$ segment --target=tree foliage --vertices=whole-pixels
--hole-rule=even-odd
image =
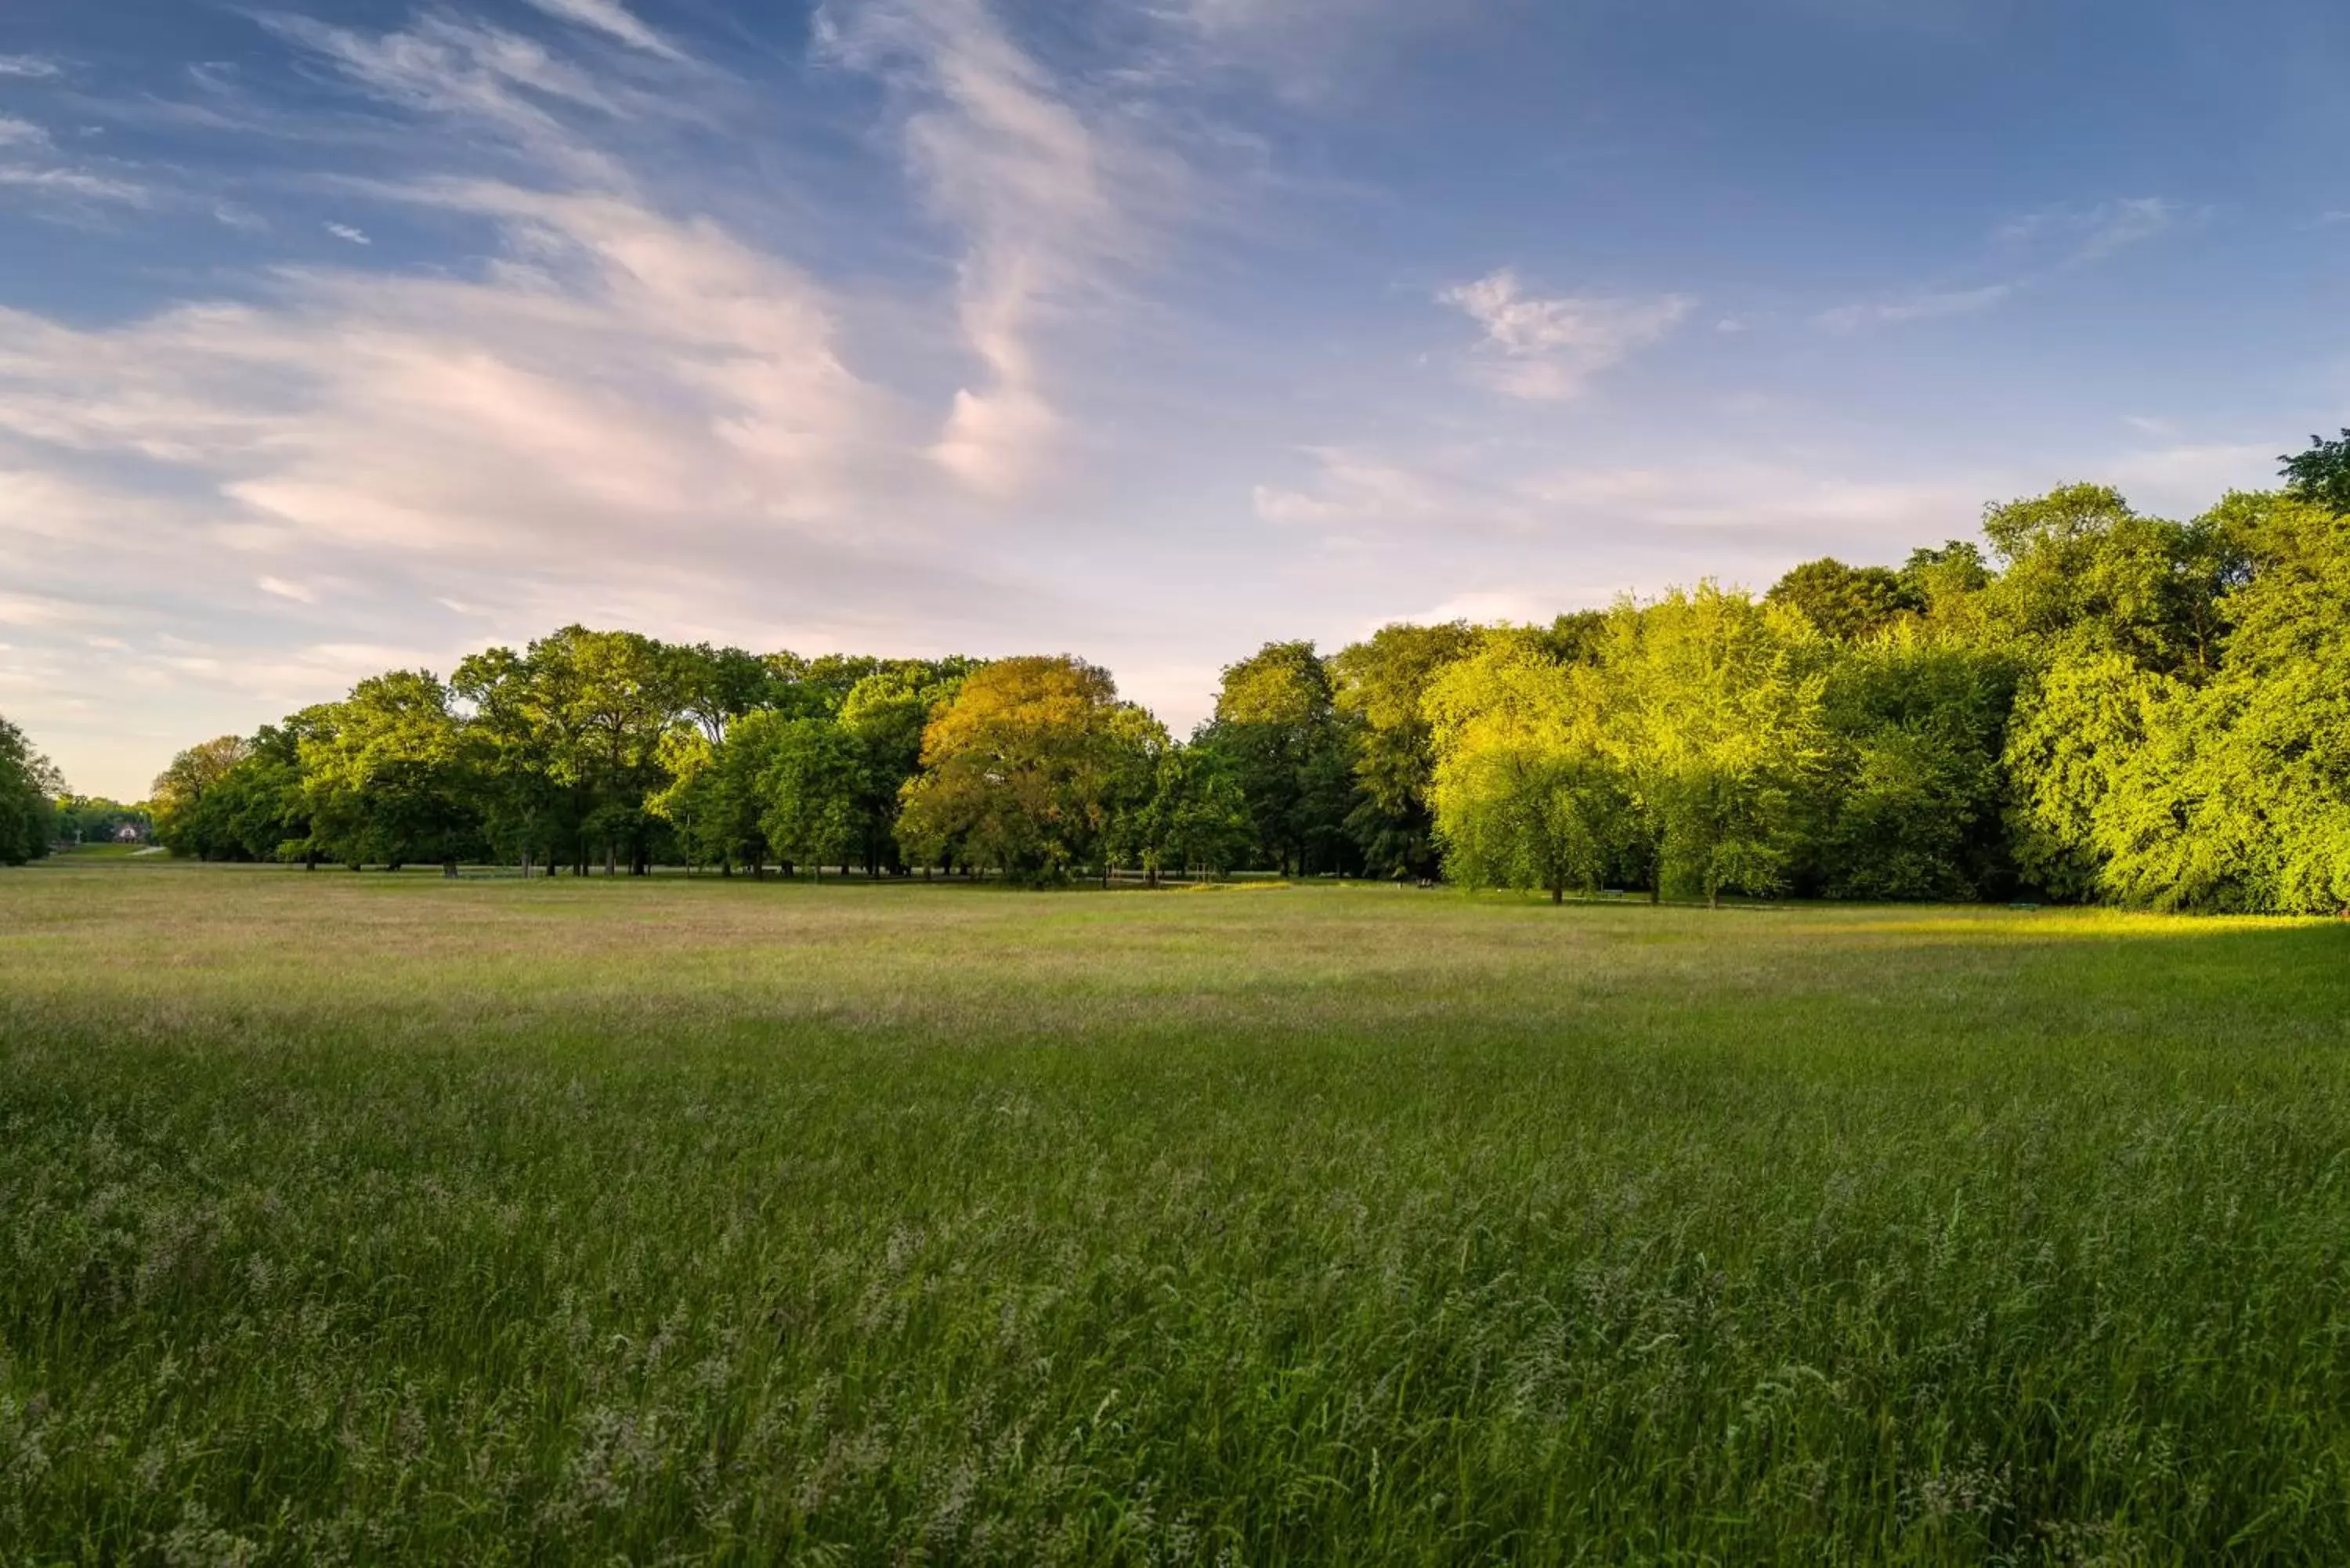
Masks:
[[[0,865],[19,866],[47,855],[57,835],[54,798],[65,792],[62,780],[47,759],[36,752],[21,729],[0,716]]]
[[[905,785],[898,833],[926,861],[947,859],[993,868],[1024,880],[1062,880],[1079,866],[1099,864],[1112,822],[1149,789],[1166,733],[1145,712],[1119,701],[1109,673],[1071,657],[1020,657],[993,662],[972,672],[923,732],[920,775]]]
[[[1981,537],[1912,550],[1898,567],[1814,559],[1785,572],[1762,598],[1711,584],[1534,626],[1390,625],[1326,658],[1306,640],[1273,641],[1224,669],[1211,717],[1180,744],[1097,668],[1071,657],[925,660],[754,652],[578,627],[466,658],[445,685],[428,671],[390,672],[256,733],[190,747],[154,783],[154,831],[182,855],[392,865],[482,856],[523,867],[647,871],[657,858],[719,870],[861,867],[868,875],[979,867],[1039,882],[1091,873],[1436,876],[1552,893],[1607,885],[1717,901],[1727,893],[1867,898],[2054,898],[2178,909],[2333,912],[2350,903],[2350,434],[2285,461],[2286,490],[2233,496],[2188,523],[2142,515],[2112,488],[2080,483],[1987,507]],[[53,837],[55,779],[15,730],[0,727],[0,851],[28,857]],[[67,804],[69,837],[130,818],[109,803]]]

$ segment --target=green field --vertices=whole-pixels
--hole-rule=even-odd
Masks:
[[[497,881],[161,864],[150,857],[0,872],[0,1562],[1617,1563],[2350,1562],[2350,926],[1944,909],[1697,910],[1315,887],[1111,894],[702,879]]]

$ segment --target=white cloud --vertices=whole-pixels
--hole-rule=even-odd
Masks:
[[[428,177],[338,189],[475,220],[492,234],[488,262],[409,275],[315,267],[248,281],[242,304],[183,303],[117,325],[87,328],[0,306],[0,581],[26,586],[19,616],[139,634],[93,674],[117,695],[108,714],[77,717],[63,698],[42,710],[44,742],[130,789],[194,730],[240,728],[333,693],[390,659],[440,668],[485,638],[524,639],[575,618],[818,649],[902,641],[910,622],[947,650],[979,605],[1017,618],[1035,598],[913,541],[961,520],[921,462],[925,421],[843,362],[837,302],[802,271],[730,226],[644,194],[633,169],[655,172],[647,102],[534,45],[442,15],[381,37],[283,22],[279,30],[401,116],[401,148],[463,171],[494,160],[510,178]],[[224,619],[219,607],[303,598],[331,580],[349,657],[286,653],[296,622],[256,609]],[[33,649],[14,668],[63,672],[77,649]],[[689,202],[682,182],[653,179],[666,200]],[[460,618],[440,601],[482,607]]]
[[[16,147],[29,147],[45,148],[50,145],[49,134],[40,127],[19,119],[0,114],[0,148]]]
[[[43,57],[26,55],[0,55],[0,78],[47,78],[60,76],[61,68],[56,61]]]
[[[1996,237],[2004,246],[2057,252],[2057,265],[2087,265],[2178,228],[2188,216],[2179,203],[2164,198],[2146,197],[2106,201],[2086,206],[2057,209],[2029,214],[2003,225]]]
[[[1365,636],[1378,629],[1378,626],[1399,620],[1419,624],[1439,624],[1459,620],[1482,625],[1534,623],[1552,619],[1565,607],[1561,598],[1519,589],[1504,590],[1471,590],[1453,595],[1432,606],[1397,616],[1380,618],[1364,628]]]
[[[1850,304],[1822,312],[1814,318],[1817,326],[1846,334],[1869,327],[1963,316],[1994,308],[2032,287],[2070,269],[2089,266],[2179,227],[2191,217],[2177,202],[2153,197],[2107,201],[2088,205],[2048,210],[2010,221],[1992,235],[1994,250],[2003,254],[2002,266],[2015,269],[2019,275],[1970,288],[1932,290],[1881,301]]]
[[[130,182],[74,169],[56,168],[34,169],[0,163],[0,186],[11,186],[37,192],[137,205],[146,204],[151,195],[145,188]]]
[[[1633,298],[1575,296],[1544,297],[1528,295],[1513,270],[1504,267],[1471,283],[1451,287],[1437,296],[1440,302],[1459,309],[1484,328],[1476,371],[1492,388],[1507,396],[1532,400],[1559,400],[1578,395],[1595,376],[1624,360],[1633,351],[1662,338],[1688,317],[1698,302],[1681,295]]]
[[[611,88],[534,39],[443,13],[421,16],[408,29],[377,36],[283,13],[264,16],[264,24],[385,104],[412,114],[470,125],[525,153],[545,170],[572,181],[612,185],[627,182],[619,161],[596,149],[564,118],[569,113],[617,119],[634,114],[647,103],[641,94]]]
[[[361,230],[352,225],[335,222],[328,222],[322,225],[327,233],[336,238],[356,245],[368,246],[373,244],[370,237]]]
[[[1147,248],[1146,234],[1183,178],[1176,160],[1126,135],[1109,107],[1087,110],[1039,61],[1017,47],[983,0],[828,0],[817,14],[817,44],[827,57],[884,78],[906,103],[902,129],[907,161],[935,210],[960,229],[967,244],[958,267],[958,313],[965,342],[989,372],[985,384],[960,389],[931,456],[972,490],[999,497],[1020,491],[1047,461],[1060,419],[1048,392],[1040,341],[1057,321],[1100,300],[1106,270],[1134,262]]]
[[[1375,454],[1340,448],[1307,448],[1303,454],[1311,460],[1315,471],[1307,490],[1259,485],[1253,492],[1253,509],[1260,520],[1276,525],[1342,533],[1440,523],[1454,513],[1466,513],[1457,492],[1451,493],[1429,476]]]
[[[1845,306],[1824,312],[1816,317],[1817,324],[1834,331],[1849,333],[1871,327],[1945,318],[1981,312],[2002,305],[2017,292],[2016,285],[2002,283],[1970,289],[1923,294],[1891,301]]]
[[[2277,442],[2174,441],[2170,444],[2121,452],[2094,471],[2123,491],[2139,509],[2163,515],[2189,517],[2205,509],[2231,489],[2265,489],[2278,484]],[[2167,424],[2147,431],[2158,437],[2175,435],[2175,428]]]
[[[530,4],[545,13],[608,36],[632,47],[674,61],[683,59],[680,51],[628,10],[619,0],[529,0]]]

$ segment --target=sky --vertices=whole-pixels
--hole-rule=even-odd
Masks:
[[[1221,667],[1278,638],[1337,647],[1394,619],[1534,619],[1711,577],[1759,589],[1804,558],[1898,563],[1912,546],[1974,534],[1983,504],[2092,478],[2168,516],[2272,481],[2278,454],[2350,421],[2350,10],[2326,0],[10,0],[0,11],[0,706],[83,792],[138,799],[177,748],[339,695],[354,680],[582,623],[767,650],[1082,654],[1180,732],[1206,714]]]

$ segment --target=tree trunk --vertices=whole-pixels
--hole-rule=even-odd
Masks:
[[[1551,896],[1551,900],[1555,906],[1563,904],[1563,884],[1554,884],[1550,890]]]
[[[458,879],[459,876],[458,860],[453,855],[444,858],[442,865],[444,879]]]

